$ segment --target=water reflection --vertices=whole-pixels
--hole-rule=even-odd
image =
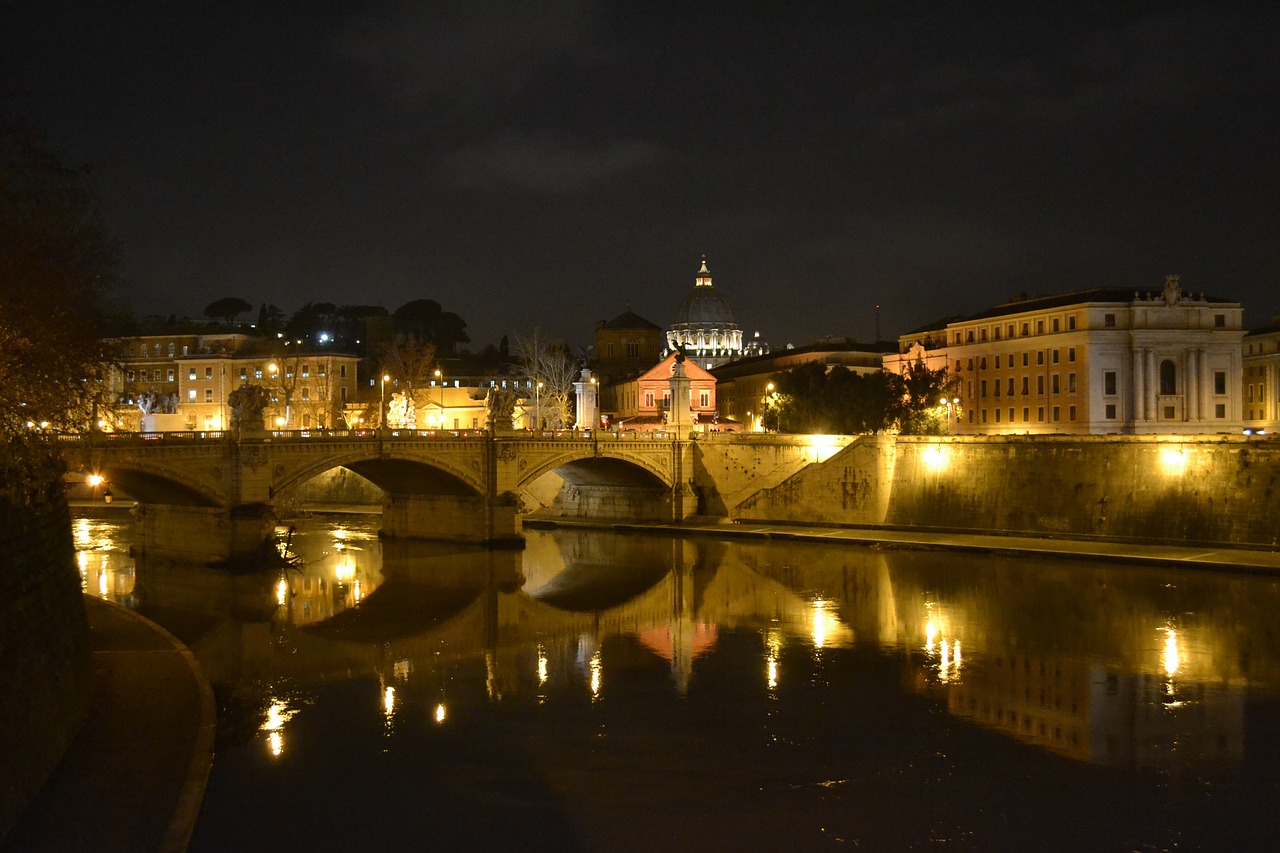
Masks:
[[[299,524],[288,543],[300,565],[258,576],[132,559],[123,522],[80,519],[74,529],[85,592],[131,605],[173,630],[193,648],[224,702],[224,735],[230,742],[261,737],[272,757],[286,753],[290,725],[309,707],[308,689],[364,676],[376,679],[383,738],[391,749],[402,721],[413,719],[442,727],[487,705],[578,695],[594,707],[615,693],[628,697],[649,674],[665,670],[668,688],[676,698],[697,690],[703,661],[715,661],[719,691],[754,690],[775,706],[785,706],[801,683],[833,701],[860,688],[850,654],[870,649],[895,664],[905,691],[943,706],[953,717],[1073,760],[1133,767],[1240,763],[1245,755],[1247,694],[1272,691],[1278,681],[1274,613],[1278,585],[1253,578],[921,553],[571,532],[532,531],[524,553],[378,540],[374,521],[355,517]]]

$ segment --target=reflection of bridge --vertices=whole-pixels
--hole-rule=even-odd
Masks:
[[[346,434],[278,437],[239,441],[189,434],[114,436],[63,443],[62,448],[74,470],[101,474],[112,487],[139,501],[143,550],[180,557],[218,557],[252,550],[271,533],[275,497],[283,491],[337,467],[346,467],[371,481],[386,493],[382,531],[389,536],[440,538],[500,545],[521,543],[520,511],[553,501],[568,513],[666,520],[682,520],[694,511],[689,441],[618,439],[612,437],[493,435],[391,436]]]

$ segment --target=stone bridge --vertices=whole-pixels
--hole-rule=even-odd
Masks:
[[[446,539],[506,548],[523,544],[520,515],[533,509],[553,507],[563,514],[601,514],[660,520],[683,520],[695,511],[689,440],[622,438],[566,433],[492,435],[488,433],[369,432],[281,433],[240,441],[218,433],[157,433],[62,437],[61,447],[77,481],[93,473],[103,478],[98,494],[110,489],[137,502],[144,550],[176,556],[222,557],[251,552],[274,533],[274,502],[282,492],[333,468],[347,467],[384,490],[383,535]]]

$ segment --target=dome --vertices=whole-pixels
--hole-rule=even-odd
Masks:
[[[743,352],[742,333],[737,324],[733,312],[726,299],[713,288],[711,275],[704,256],[692,290],[681,303],[673,323],[667,332],[668,352],[678,347],[708,368],[742,356]]]

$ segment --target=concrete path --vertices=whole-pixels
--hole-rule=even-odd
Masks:
[[[89,714],[62,763],[23,816],[0,843],[0,849],[17,853],[53,852],[136,853],[143,851],[178,853],[185,850],[196,821],[212,761],[215,718],[213,694],[190,651],[165,630],[126,608],[85,596],[90,626],[92,689]]]

